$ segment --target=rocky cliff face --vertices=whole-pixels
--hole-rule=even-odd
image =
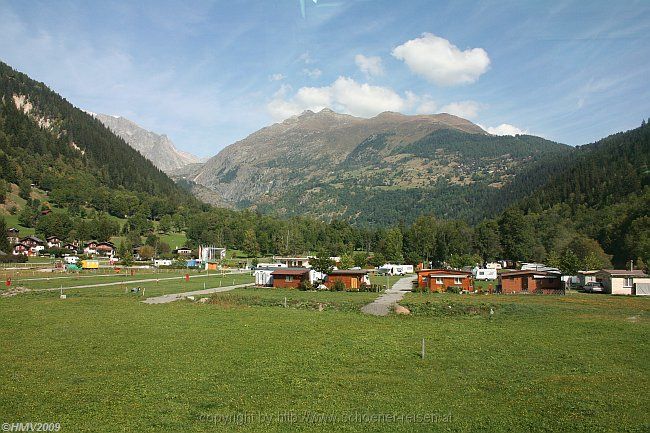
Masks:
[[[200,158],[186,152],[180,151],[175,147],[173,142],[165,135],[160,135],[145,129],[130,120],[123,117],[91,113],[113,132],[124,140],[132,147],[137,150],[154,164],[158,168],[164,172],[169,174],[190,164],[200,163]]]

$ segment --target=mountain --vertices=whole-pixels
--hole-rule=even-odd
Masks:
[[[168,174],[191,164],[201,163],[200,158],[186,152],[180,151],[175,147],[173,142],[165,135],[160,135],[147,130],[130,120],[124,117],[101,114],[89,113],[98,119],[114,133],[123,139],[131,146],[152,162],[158,168]]]
[[[593,143],[578,147],[571,157],[564,160],[554,176],[550,177],[548,181],[520,201],[519,205],[526,213],[542,215],[556,214],[564,218],[580,232],[598,241],[608,253],[613,255],[613,262],[620,266],[625,266],[629,260],[650,261],[650,126],[644,121],[641,127],[615,134]]]
[[[420,214],[430,212],[444,218],[460,218],[476,221],[496,213],[508,204],[497,201],[501,189],[508,184],[527,166],[543,158],[571,153],[571,147],[532,136],[492,136],[470,121],[448,114],[426,115],[408,115],[386,112],[369,119],[359,118],[325,109],[317,113],[309,111],[262,129],[229,146],[185,178],[215,191],[222,203],[239,208],[249,208],[282,215],[308,215],[323,219],[341,219],[369,225],[387,225],[402,221],[411,221]]]
[[[0,180],[19,185],[29,194],[30,185],[35,185],[48,192],[50,200],[60,206],[70,206],[76,209],[86,206],[121,217],[140,212],[152,218],[172,212],[175,207],[183,205],[196,205],[196,200],[123,140],[115,135],[98,120],[73,105],[42,83],[38,82],[0,62]]]

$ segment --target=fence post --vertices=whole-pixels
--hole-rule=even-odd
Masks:
[[[425,356],[425,340],[426,339],[422,338],[422,342],[421,355],[421,359],[424,360]]]

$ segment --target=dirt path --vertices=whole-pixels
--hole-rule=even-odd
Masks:
[[[54,291],[83,288],[102,287],[125,284],[126,285],[131,285],[136,283],[140,283],[161,281],[179,279],[184,279],[184,276],[176,276],[174,277],[155,278],[151,278],[136,280],[125,280],[117,281],[106,283],[100,283],[84,285],[73,286],[41,289],[35,289],[32,291]],[[190,275],[191,279],[195,278],[219,276],[223,274],[202,274],[198,275]],[[237,275],[242,273],[240,272],[232,272],[228,273],[224,273],[223,275]]]
[[[243,287],[252,286],[252,283],[245,284],[230,286],[199,290],[181,293],[164,295],[155,297],[148,298],[141,302],[148,304],[160,304],[167,303],[183,299],[189,296],[193,296],[209,294],[229,291],[234,289]]]
[[[384,316],[388,315],[392,307],[396,304],[403,298],[404,294],[411,291],[412,287],[413,275],[399,280],[381,296],[371,303],[364,306],[361,310],[363,313],[380,316]]]

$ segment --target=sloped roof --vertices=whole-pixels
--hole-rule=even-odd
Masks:
[[[600,271],[600,272],[608,274],[612,276],[619,277],[617,276],[623,277],[628,276],[635,277],[633,276],[640,277],[647,277],[649,276],[642,271],[644,270],[622,270],[608,269],[604,269]]]
[[[304,275],[309,273],[309,269],[303,268],[277,268],[276,270],[271,273],[271,275],[295,275],[299,276]]]
[[[328,275],[334,276],[339,275],[367,275],[369,271],[365,270],[360,270],[356,269],[358,270],[335,270],[329,273]]]

